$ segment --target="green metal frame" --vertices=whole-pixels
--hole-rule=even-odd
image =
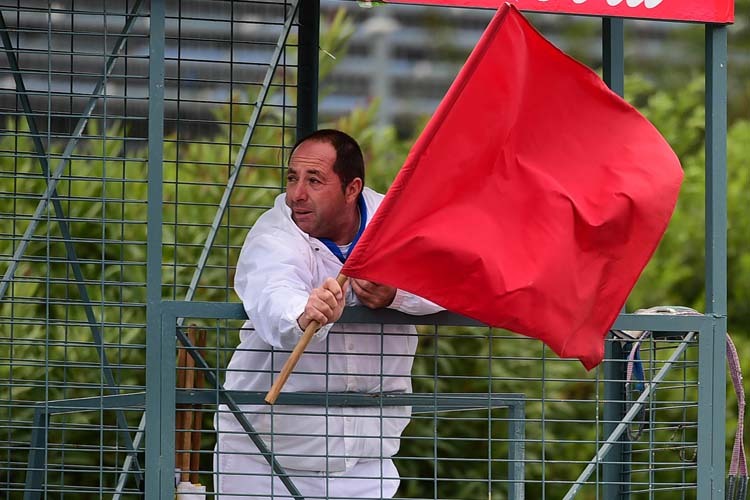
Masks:
[[[163,357],[161,335],[162,235],[163,211],[163,152],[164,130],[164,96],[165,74],[164,62],[165,50],[165,0],[153,0],[151,4],[151,11],[149,39],[149,104],[148,137],[149,151],[148,155],[147,248],[147,297],[146,384],[148,389],[156,384],[161,375],[158,368]],[[145,456],[146,474],[145,491],[151,494],[150,498],[163,498],[159,493],[159,485],[164,482],[161,475],[166,475],[160,454],[159,423],[162,419],[171,419],[169,415],[160,415],[159,392],[151,392],[147,389],[145,414],[146,448]]]
[[[165,74],[165,0],[150,1],[149,63],[148,188],[146,394],[121,395],[103,348],[103,342],[56,187],[105,88],[106,82],[142,7],[142,0],[136,1],[106,63],[104,74],[94,89],[55,169],[51,169],[4,18],[0,11],[0,37],[16,86],[16,91],[28,124],[40,166],[47,179],[47,188],[0,284],[0,301],[13,281],[18,265],[47,207],[51,204],[65,244],[65,249],[100,357],[108,396],[78,400],[50,401],[37,408],[34,419],[34,443],[30,452],[26,497],[30,499],[43,492],[44,441],[50,414],[104,408],[116,411],[118,428],[129,453],[118,484],[123,485],[128,474],[144,480],[146,498],[174,498],[174,441],[173,416],[176,403],[199,403],[208,397],[204,392],[175,392],[175,355],[176,337],[186,342],[179,329],[184,317],[239,319],[246,316],[240,305],[196,303],[192,301],[229,200],[296,15],[299,37],[296,135],[301,136],[317,128],[319,0],[307,0],[292,4],[272,57],[243,140],[184,302],[162,301],[164,96]],[[698,332],[699,362],[697,497],[703,499],[724,498],[725,454],[725,336],[727,328],[726,242],[727,238],[726,134],[727,130],[727,26],[708,23],[705,29],[706,101],[706,313],[699,316],[651,316],[620,314],[615,328],[661,332]],[[608,343],[604,396],[604,434],[610,438],[592,463],[601,469],[604,499],[627,499],[629,445],[620,436],[626,409],[623,385],[624,363],[613,361],[624,358],[616,343]],[[410,404],[427,411],[458,407],[509,407],[511,422],[523,422],[523,397],[513,394],[493,394],[477,398],[468,394],[454,399],[443,396],[423,401],[420,395],[383,395],[374,401],[375,405]],[[624,93],[624,20],[604,18],[602,39],[605,82],[618,94]],[[480,326],[477,322],[447,312],[416,319],[398,312],[358,309],[346,311],[346,321],[359,322]],[[523,425],[511,431],[509,498],[523,499]],[[122,409],[146,407],[138,432],[132,437]],[[284,395],[279,403],[321,404],[321,395]],[[257,401],[258,394],[226,392],[214,381],[225,401]],[[354,396],[328,394],[326,404],[360,404]],[[145,433],[145,476],[136,456]],[[289,490],[301,499],[291,484]]]
[[[619,342],[608,342],[605,347],[604,376],[604,420],[603,429],[605,435],[611,435],[626,413],[625,394],[625,386],[620,381],[626,380],[626,370],[625,355]],[[606,84],[621,97],[624,92],[624,20],[615,18],[604,18],[602,22],[602,42],[603,78]],[[602,472],[603,488],[603,498],[615,500],[625,498],[623,486],[629,482],[629,472],[626,465],[629,461],[629,452],[628,443],[624,438],[620,438],[603,458]]]
[[[706,127],[705,149],[706,153],[706,209],[706,314],[711,320],[711,329],[699,338],[699,372],[698,457],[698,498],[715,499],[724,498],[725,480],[726,362],[727,306],[727,173],[726,165],[727,115],[727,26],[708,24],[705,29]]]
[[[319,62],[318,58],[320,30],[320,0],[308,0],[302,2],[299,8],[298,74],[297,97],[297,122],[296,131],[297,137],[303,137],[317,129],[318,105],[318,84]]]

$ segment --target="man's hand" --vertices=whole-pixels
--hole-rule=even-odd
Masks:
[[[396,294],[396,288],[371,282],[364,280],[350,278],[353,290],[363,305],[373,309],[381,308],[389,306],[393,301]]]
[[[321,287],[313,289],[308,298],[306,305],[302,314],[298,317],[297,321],[301,329],[305,330],[312,321],[317,321],[321,326],[326,324],[335,322],[341,317],[344,307],[344,290],[334,278],[327,278]]]

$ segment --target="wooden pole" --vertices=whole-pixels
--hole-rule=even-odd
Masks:
[[[283,387],[313,336],[321,326],[316,320],[309,324],[287,360],[271,388],[265,397],[265,401],[269,404],[273,405],[278,397]],[[336,280],[343,289],[344,284],[348,278],[344,274],[338,274]]]
[[[193,429],[191,447],[190,480],[192,484],[200,484],[200,460],[202,421],[202,405],[198,404],[194,406]],[[198,331],[196,345],[199,349],[199,352],[205,360],[205,353],[204,348],[206,344],[206,331],[202,329]],[[200,390],[205,387],[204,375],[201,371],[196,370],[195,387]]]
[[[184,412],[184,419],[185,429],[181,446],[182,454],[181,482],[188,482],[190,479],[191,453],[192,441],[192,432],[194,424],[194,414],[190,405],[188,405]],[[185,389],[190,390],[194,389],[195,371],[195,362],[192,356],[186,353],[185,362]],[[195,346],[196,336],[195,329],[192,325],[188,330],[188,337],[191,345]]]
[[[181,405],[178,405],[176,409],[175,424],[175,439],[176,449],[175,466],[177,470],[181,472],[185,468],[185,464],[182,463],[182,454],[179,449],[179,447],[182,442],[181,436],[185,429],[185,424],[184,419],[185,413],[182,409]],[[178,347],[177,366],[177,388],[180,389],[184,388],[185,382],[185,368],[186,350],[182,347]]]

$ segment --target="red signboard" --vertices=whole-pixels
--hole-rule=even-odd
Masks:
[[[521,11],[533,11],[616,17],[705,22],[716,23],[730,23],[734,21],[734,0],[507,0]],[[501,0],[385,0],[392,3],[428,4],[461,7],[474,7],[497,8],[505,2]]]

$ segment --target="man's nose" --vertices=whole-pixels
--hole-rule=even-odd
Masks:
[[[307,197],[307,190],[303,182],[298,182],[293,185],[289,187],[293,201],[304,201]]]

